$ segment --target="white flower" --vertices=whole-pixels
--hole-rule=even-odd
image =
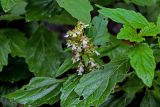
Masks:
[[[77,48],[75,44],[72,45],[72,50],[76,50]]]
[[[88,42],[89,41],[84,39],[82,42],[83,48],[86,48],[88,43]]]
[[[97,56],[101,55],[100,54],[99,52],[95,50],[96,51],[94,51]]]
[[[76,53],[75,58],[76,61],[79,61],[80,59],[80,54],[78,53]]]
[[[68,38],[70,36],[67,34],[63,37]]]
[[[80,31],[76,31],[76,34],[80,35],[82,33]]]
[[[78,67],[80,67],[76,70],[78,71],[78,75],[82,75],[82,74],[84,71],[84,65],[81,63],[79,63]]]
[[[71,47],[71,44],[69,42],[65,45],[67,45],[67,47]]]
[[[77,48],[77,52],[82,52],[82,48],[80,46],[78,47]]]
[[[75,62],[76,64],[76,59],[74,58],[72,58],[73,65]]]

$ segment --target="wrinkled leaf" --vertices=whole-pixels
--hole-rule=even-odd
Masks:
[[[103,45],[107,42],[109,41],[109,36],[110,36],[108,32],[107,31],[107,26],[108,20],[102,16],[100,15],[98,16],[97,16],[93,18],[91,28],[89,29],[88,36],[92,38],[93,39],[93,43],[96,45]]]
[[[2,32],[0,32],[0,42],[1,40],[0,45],[0,72],[2,70],[3,66],[8,64],[8,54],[12,51],[10,49],[9,40],[4,36]]]
[[[67,12],[69,12],[72,16],[81,21],[85,23],[89,23],[91,20],[91,18],[90,11],[94,9],[93,8],[88,0],[82,0],[84,1],[80,0],[56,0],[60,7],[64,8]]]
[[[121,39],[128,40],[132,42],[141,42],[145,40],[146,39],[141,36],[137,34],[136,30],[129,26],[125,25],[124,26],[120,31],[117,36],[118,39]]]
[[[80,79],[80,83],[76,86],[75,91],[79,96],[83,96],[83,100],[82,100],[79,102],[77,107],[86,106],[97,106],[101,104],[107,99],[111,92],[114,88],[117,82],[121,82],[125,77],[126,74],[129,69],[128,59],[127,61],[126,57],[120,57],[116,59],[111,61],[110,63],[105,65],[104,68],[105,69],[93,71],[90,73],[85,75]]]
[[[130,62],[132,67],[134,68],[136,72],[138,77],[149,87],[152,86],[152,82],[154,77],[154,71],[156,66],[155,59],[153,55],[153,52],[151,48],[146,44],[139,44],[137,45],[132,48],[131,49],[129,53]]]
[[[128,10],[119,8],[114,9],[101,7],[102,6],[97,6],[101,8],[101,10],[99,10],[99,13],[105,16],[106,17],[111,19],[116,22],[121,23],[126,25],[131,26],[136,29],[138,28],[142,28],[148,25],[149,23],[146,18],[139,13],[136,13],[136,12],[132,10]]]
[[[55,73],[61,63],[61,60],[63,56],[62,52],[62,48],[60,43],[58,39],[57,38],[56,34],[54,34],[46,29],[42,27],[40,27],[31,37],[27,43],[26,50],[26,61],[29,67],[30,71],[34,73],[37,76],[55,76]]]
[[[53,104],[59,100],[59,98],[61,82],[60,82],[57,80],[52,78],[46,77],[36,77],[32,79],[29,84],[14,92],[7,95],[6,94],[6,98],[7,98],[13,101],[17,102],[21,104],[35,106],[39,106],[43,104]]]

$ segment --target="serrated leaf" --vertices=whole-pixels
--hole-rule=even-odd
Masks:
[[[3,66],[8,64],[8,54],[12,51],[10,49],[9,40],[4,36],[2,32],[0,32],[0,72],[2,70]]]
[[[11,10],[16,4],[16,2],[19,0],[1,0],[1,5],[4,11],[7,12]]]
[[[56,1],[57,0],[30,0],[29,3],[26,8],[26,17],[27,21],[31,21],[34,20],[38,21],[39,20],[51,18],[55,15],[61,11],[61,9],[58,5]]]
[[[61,97],[61,106],[64,107],[69,107],[74,106],[74,103],[80,100],[75,98],[79,97],[78,96],[74,91],[75,88],[79,81],[79,79],[78,75],[74,74],[76,75],[72,75],[69,77],[68,78],[63,84],[63,87],[61,89],[61,94],[62,92],[60,99]]]
[[[0,29],[1,34],[2,32],[4,37],[5,35],[9,41],[10,48],[11,52],[11,54],[13,57],[17,56],[21,57],[25,57],[25,47],[27,40],[27,39],[22,32],[19,31],[15,29],[2,29],[1,31]]]
[[[128,59],[127,61],[126,57],[120,57],[118,58],[113,60],[108,64],[105,65],[104,68],[105,69],[93,71],[90,73],[85,75],[80,79],[80,83],[76,86],[75,91],[79,96],[83,96],[83,100],[80,100],[80,101],[77,106],[78,107],[86,106],[84,107],[93,106],[98,106],[104,102],[107,99],[111,92],[114,88],[117,82],[121,82],[125,77],[129,68]]]
[[[109,96],[108,100],[103,104],[99,107],[125,107],[133,100],[134,96],[127,94],[123,94],[122,96],[118,97],[115,95],[113,95]]]
[[[138,91],[144,87],[144,85],[142,81],[133,73],[128,77],[128,78],[126,82],[122,85],[122,89],[129,94],[133,94],[133,95]]]
[[[140,107],[159,107],[160,103],[160,99],[157,99],[156,96],[155,97],[152,91],[148,90],[144,97],[143,97],[142,101],[140,105]]]
[[[63,63],[59,68],[56,73],[56,77],[60,76],[61,75],[71,68],[74,66],[72,65],[74,65],[72,60],[71,57],[67,57]]]
[[[92,38],[94,44],[97,45],[104,45],[105,43],[109,41],[109,36],[110,36],[108,32],[107,31],[107,26],[106,28],[108,21],[108,20],[101,15],[100,15],[98,16],[97,16],[93,18],[91,28],[89,29],[88,36]]]
[[[132,47],[129,53],[129,56],[131,65],[135,70],[137,74],[137,75],[144,83],[145,84],[149,87],[152,86],[152,82],[154,77],[154,71],[156,66],[155,59],[153,55],[153,52],[151,48],[146,44],[137,44],[139,45],[135,45],[133,48]]]
[[[60,92],[61,82],[55,79],[47,77],[36,77],[32,79],[29,84],[14,92],[7,95],[6,94],[6,98],[7,98],[13,101],[17,102],[21,104],[33,106],[39,106],[43,104],[53,104],[59,100],[59,96]]]
[[[23,0],[19,0],[16,4],[12,9],[10,12],[12,15],[17,15],[18,16],[23,14],[27,11],[25,9],[28,3],[27,2]]]
[[[142,6],[150,6],[155,4],[157,0],[123,0],[128,3],[132,3]]]
[[[56,0],[60,7],[64,8],[67,12],[68,12],[74,17],[79,20],[85,23],[89,23],[91,20],[91,18],[90,11],[94,9],[93,8],[90,3],[89,0],[82,0],[84,1],[80,0]]]
[[[156,24],[149,24],[149,25],[141,29],[140,33],[137,35],[142,36],[155,36],[160,33],[160,27],[155,25]]]
[[[131,26],[136,29],[141,28],[142,28],[148,25],[149,23],[146,18],[139,13],[136,13],[136,12],[132,10],[128,10],[119,8],[114,9],[101,7],[102,6],[97,6],[101,8],[101,10],[99,10],[99,13],[105,16],[106,17],[111,19],[116,22],[121,23],[126,25]]]
[[[125,25],[124,24],[123,29],[122,27],[120,31],[117,35],[117,38],[120,39],[128,40],[132,42],[141,42],[145,40],[145,38],[141,37],[143,36],[138,35],[135,29],[129,26]]]
[[[0,18],[0,20],[5,20],[10,21],[23,19],[25,17],[19,16],[18,16],[10,14],[4,14],[6,15],[1,15]]]
[[[46,29],[47,28],[40,27],[31,37],[27,43],[26,50],[26,61],[29,67],[30,71],[34,73],[37,76],[55,76],[55,73],[61,63],[61,60],[63,56],[62,52],[62,48],[60,43],[58,39],[57,38],[56,34],[54,34]]]
[[[4,97],[3,96],[16,90],[17,88],[17,86],[13,85],[14,86],[10,85],[9,85],[1,83],[0,88],[0,103],[2,103],[2,105],[0,106],[5,107],[17,107],[17,103],[16,102],[12,102],[7,99]]]

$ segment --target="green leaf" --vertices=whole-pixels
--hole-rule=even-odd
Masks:
[[[0,72],[2,70],[3,66],[8,64],[8,54],[12,51],[10,49],[9,40],[4,36],[2,32],[0,32],[0,42],[1,40],[0,45]]]
[[[116,22],[124,24],[132,27],[136,29],[141,28],[142,28],[148,25],[149,23],[146,18],[139,13],[136,13],[136,12],[132,10],[128,10],[119,8],[114,9],[101,7],[102,6],[97,6],[101,8],[101,10],[99,10],[99,13],[103,15],[107,18],[109,18]]]
[[[63,25],[75,25],[77,22],[77,20],[70,15],[70,14],[65,11],[64,11],[60,14],[58,14],[53,17],[54,18],[47,19],[48,22],[51,23]]]
[[[152,23],[147,26],[143,28],[142,29],[138,35],[143,36],[155,36],[160,33],[160,27],[155,25],[155,24]]]
[[[108,21],[108,20],[101,15],[94,17],[92,21],[92,25],[91,28],[89,28],[88,36],[91,38],[92,38],[94,44],[97,45],[103,45],[107,42],[109,41],[109,36],[110,36],[108,32],[107,31],[107,26],[106,28]]]
[[[13,85],[9,85],[1,83],[0,88],[0,102],[3,104],[0,106],[5,107],[17,107],[17,103],[16,102],[12,102],[7,99],[4,97],[3,96],[16,90],[17,88],[17,86]]]
[[[59,100],[59,96],[60,92],[61,82],[55,79],[47,77],[36,77],[32,79],[29,84],[14,92],[7,95],[6,94],[6,98],[7,98],[13,101],[17,102],[21,104],[33,106],[39,106],[43,104],[51,104],[49,105],[53,104]]]
[[[111,92],[114,88],[117,82],[121,82],[125,77],[129,69],[129,65],[128,60],[126,57],[120,57],[111,61],[110,63],[105,65],[104,68],[104,69],[93,71],[90,73],[86,74],[80,79],[80,83],[76,86],[75,91],[79,96],[83,96],[83,100],[80,101],[77,106],[78,107],[87,106],[85,107],[92,106],[98,106],[104,102],[108,97],[111,93]]]
[[[129,56],[131,65],[135,70],[137,74],[137,75],[148,87],[152,86],[152,82],[154,77],[154,71],[156,66],[155,59],[153,55],[153,52],[151,48],[146,44],[139,44],[137,45],[136,45],[132,48],[131,49],[129,53]]]
[[[118,97],[115,95],[113,95],[109,96],[108,100],[103,104],[99,107],[127,107],[128,104],[133,100],[134,96],[127,94],[123,94],[122,96]]]
[[[56,73],[56,77],[60,76],[61,75],[73,67],[74,65],[72,60],[71,57],[67,57],[63,63],[59,68]]]
[[[12,15],[18,15],[16,16],[22,15],[27,11],[25,9],[27,5],[27,2],[23,0],[19,0],[16,4],[12,9],[10,12]]]
[[[133,95],[138,91],[144,87],[144,85],[142,81],[133,73],[128,77],[127,82],[124,83],[124,85],[122,85],[122,89],[129,94],[133,94]]]
[[[1,0],[1,5],[3,10],[6,12],[10,11],[16,4],[18,0]]]
[[[85,23],[89,23],[91,20],[91,18],[90,11],[94,9],[93,8],[90,3],[89,0],[82,0],[84,1],[80,0],[75,0],[77,1],[73,0],[56,0],[60,7],[64,8],[67,12],[69,12],[72,16],[81,21]]]
[[[157,21],[157,26],[160,26],[160,16],[159,14]]]
[[[120,39],[129,40],[131,42],[141,42],[145,40],[145,38],[141,37],[143,36],[138,35],[135,29],[129,26],[125,25],[124,24],[123,29],[122,27],[119,33],[118,32],[117,38]]]
[[[67,80],[63,83],[63,87],[61,89],[61,93],[62,93],[60,98],[61,100],[61,106],[64,107],[70,107],[74,105],[74,102],[75,104],[78,100],[79,102],[79,99],[75,99],[79,96],[74,92],[74,90],[79,81],[79,76],[78,78],[77,74],[75,74],[70,76],[69,76]]]
[[[33,77],[33,74],[30,72],[29,72],[27,64],[26,65],[25,60],[24,58],[20,58],[14,57],[15,58],[9,57],[8,60],[9,58],[8,65],[5,67],[4,67],[2,72],[0,72],[0,81],[5,82],[9,82],[13,83],[18,82],[21,80],[25,80],[31,78],[29,77]]]
[[[123,0],[127,3],[132,3],[142,6],[150,6],[155,4],[157,0]]]
[[[57,38],[56,34],[54,34],[46,29],[47,28],[40,27],[31,37],[27,43],[26,50],[26,61],[29,67],[30,71],[34,73],[37,76],[55,76],[55,73],[61,63],[61,60],[63,56],[62,52],[62,48],[60,43],[58,39]]]
[[[153,94],[153,92],[148,90],[142,101],[140,105],[140,107],[159,107],[160,103],[160,99],[157,99]]]
[[[10,21],[23,19],[25,17],[19,16],[18,16],[10,14],[4,14],[6,15],[1,15],[0,18],[0,20],[5,20]]]
[[[11,54],[13,57],[17,56],[21,57],[25,57],[25,47],[27,40],[27,39],[22,32],[19,31],[15,29],[2,29],[1,31],[0,29],[1,34],[2,32],[4,37],[5,35],[9,41],[10,48],[11,52]]]
[[[37,21],[39,20],[51,18],[62,10],[61,7],[60,9],[56,1],[57,0],[30,0],[26,8],[26,13],[27,11],[26,15],[26,19],[29,21],[35,20]]]

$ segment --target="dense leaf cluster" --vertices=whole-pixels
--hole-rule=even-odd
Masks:
[[[58,104],[62,107],[89,107],[93,106],[98,107],[125,107],[129,106],[152,107],[156,107],[160,106],[160,74],[158,66],[160,62],[160,15],[160,0],[0,0],[0,24],[2,23],[0,30],[0,102],[6,107],[14,107],[21,104],[27,107],[34,107],[46,104],[53,105]],[[78,75],[76,71],[77,64],[72,61],[73,55],[71,49],[67,47],[66,42],[65,34],[76,26],[77,20],[89,25],[83,33],[84,33],[100,54],[100,55],[92,57],[100,66],[100,67],[89,72],[86,67],[83,75]],[[82,57],[83,63],[86,64],[88,60],[84,53]],[[56,27],[67,28],[63,31],[59,31]],[[16,26],[10,26],[14,22]],[[22,20],[23,24],[20,23]]]

